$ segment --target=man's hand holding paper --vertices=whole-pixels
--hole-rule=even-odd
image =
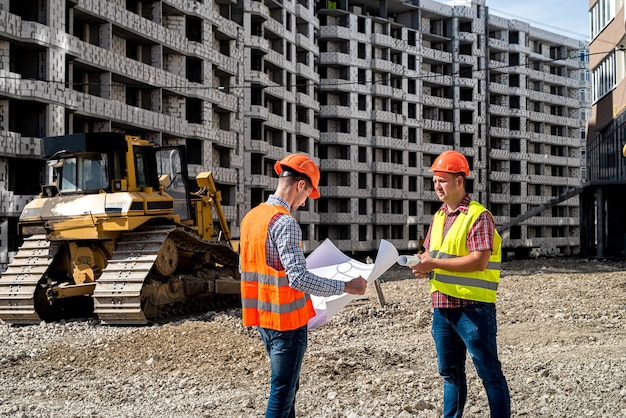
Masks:
[[[309,330],[324,324],[358,295],[363,295],[366,290],[367,284],[371,283],[379,277],[395,263],[398,257],[398,253],[396,249],[389,241],[381,240],[378,253],[374,264],[366,264],[350,258],[335,247],[331,240],[327,239],[307,257],[307,270],[324,277],[344,280],[346,283],[343,295],[338,296],[324,297],[310,296],[317,315],[309,321]]]
[[[349,281],[345,282],[345,290],[344,288],[345,293],[356,295],[362,295],[365,293],[368,281],[361,276],[353,279]]]

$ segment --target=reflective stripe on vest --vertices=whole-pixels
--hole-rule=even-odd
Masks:
[[[431,292],[438,291],[447,295],[459,298],[484,302],[495,302],[497,290],[500,278],[501,262],[501,238],[497,230],[494,230],[494,239],[492,252],[487,266],[484,271],[466,272],[456,272],[440,269],[433,270],[430,285]],[[429,253],[431,257],[440,259],[457,257],[469,254],[466,243],[469,230],[480,214],[488,209],[473,200],[469,205],[467,214],[460,213],[446,235],[445,241],[442,239],[446,216],[444,212],[439,211],[434,215],[433,226],[431,232]]]
[[[284,207],[262,203],[247,214],[242,221],[240,231],[240,253],[242,305],[243,325],[248,326],[256,326],[281,331],[293,330],[306,325],[315,312],[309,294],[290,288],[288,279],[284,270],[277,270],[267,265],[266,250],[266,244],[268,237],[268,226],[273,216],[280,213],[291,216]]]

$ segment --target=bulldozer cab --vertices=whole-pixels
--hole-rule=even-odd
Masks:
[[[103,153],[92,153],[66,157],[54,163],[54,167],[57,171],[57,187],[62,194],[81,192],[90,192],[102,190],[107,190],[109,186],[108,161],[107,154]]]
[[[173,199],[174,212],[183,220],[192,220],[192,215],[185,146],[160,147],[139,138],[115,133],[87,133],[45,138],[44,142],[46,154],[51,156],[48,163],[54,168],[55,187],[44,186],[44,195],[49,196],[57,195],[88,194],[106,192],[139,192],[151,189],[157,192],[161,189]]]
[[[174,201],[174,213],[180,216],[180,220],[188,220],[192,218],[191,213],[191,204],[188,186],[189,182],[186,167],[184,148],[180,147],[165,147],[157,150],[156,155],[157,171],[160,185],[168,195],[172,197]]]

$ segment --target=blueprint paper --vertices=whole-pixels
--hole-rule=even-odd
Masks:
[[[374,265],[374,269],[368,279],[368,284],[370,284],[379,277],[392,266],[396,262],[399,255],[398,252],[391,242],[383,239],[380,244]]]
[[[351,259],[337,248],[330,239],[326,238],[306,259],[306,266],[308,270],[349,262]]]
[[[327,278],[346,281],[361,276],[367,280],[368,284],[372,283],[397,261],[398,253],[395,247],[389,241],[381,240],[374,264],[366,264],[350,258],[339,250],[330,240],[327,239],[307,257],[307,269],[314,274]],[[345,293],[344,294],[327,297],[310,296],[316,312],[315,317],[311,318],[308,325],[309,329],[314,329],[324,324],[358,296]]]

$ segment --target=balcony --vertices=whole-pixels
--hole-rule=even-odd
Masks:
[[[319,74],[315,72],[314,73],[314,68],[310,65],[305,64],[300,62],[299,61],[296,65],[296,72],[302,76],[306,78],[315,82],[319,82]]]
[[[295,130],[296,134],[302,135],[306,136],[310,138],[319,138],[319,131],[316,129],[311,125],[307,123],[300,122],[296,122],[295,125]]]
[[[408,145],[408,140],[400,138],[394,138],[386,136],[373,136],[371,140],[371,145],[377,147],[381,148],[396,149],[407,149]]]
[[[228,184],[233,185],[237,185],[239,176],[238,175],[238,169],[234,168],[212,167],[212,171],[215,177],[215,178],[219,179],[220,183]]]
[[[372,94],[382,97],[394,97],[394,89],[390,86],[378,84],[372,84]]]
[[[249,78],[247,81],[264,86],[269,86],[270,82],[269,78],[267,74],[261,71],[253,70],[251,70],[249,74]]]
[[[422,47],[422,59],[428,59],[440,62],[452,63],[452,54],[447,52],[433,49],[426,47]]]
[[[11,216],[15,217],[19,216],[23,209],[26,204],[33,199],[33,196],[27,195],[16,195],[11,191],[0,190],[0,213],[4,216]]]
[[[432,72],[425,72],[424,80],[429,81],[427,82],[440,85],[451,86],[453,85],[452,77],[448,75],[444,75]]]
[[[508,50],[508,46],[509,46],[508,42],[507,42],[503,40],[492,38],[490,37],[488,43],[489,41],[489,47],[493,49],[498,49],[504,51]]]
[[[280,37],[286,38],[290,37],[290,41],[294,41],[294,37],[291,32],[285,30],[283,24],[277,21],[270,17],[265,23],[265,28]]]
[[[489,179],[494,181],[509,182],[511,177],[509,172],[491,171],[489,173]]]
[[[313,39],[312,39],[307,36],[300,33],[299,32],[296,36],[296,40],[295,44],[301,47],[313,52],[317,52],[317,49]]]
[[[42,154],[41,139],[34,137],[23,137],[18,133],[7,131],[3,131],[0,135],[0,155],[5,155],[11,157],[19,156],[38,157]]]
[[[252,49],[259,50],[266,54],[267,54],[270,48],[269,47],[269,41],[259,36],[255,36],[253,34],[250,38],[249,44],[248,46]]]
[[[353,217],[351,213],[346,213],[330,212],[328,213],[320,213],[320,222],[327,224],[353,224]]]
[[[229,56],[226,56],[222,54],[218,54],[217,61],[218,64],[214,64],[214,67],[219,69],[229,74],[234,76],[238,75],[239,60]]]
[[[254,176],[254,174],[250,176],[250,186],[253,187],[268,189],[275,186],[277,179],[267,176],[258,174]]]
[[[318,111],[320,110],[320,106],[319,102],[309,95],[304,93],[296,93],[295,98],[296,103],[304,106],[310,109],[312,109]]]
[[[377,213],[376,213],[372,214],[372,223],[380,225],[391,225],[406,224],[406,215],[402,214]]]
[[[373,110],[371,113],[372,120],[377,122],[381,122],[397,124],[402,124],[404,120],[403,115],[387,111]]]
[[[372,169],[374,172],[381,173],[406,174],[407,170],[407,166],[403,164],[399,164],[387,162],[372,162]],[[389,190],[388,188],[383,190]]]
[[[330,26],[322,26],[320,29],[320,40],[332,40],[336,39],[343,40],[348,40],[352,38],[352,31],[349,27],[345,27],[336,25]]]
[[[435,107],[440,108],[453,109],[454,107],[453,99],[443,97],[427,95],[426,93],[422,95],[423,104],[427,106]]]
[[[375,187],[371,189],[371,194],[373,198],[378,199],[388,199],[401,200],[406,198],[406,193],[404,189],[396,189],[380,187]]]
[[[267,155],[269,151],[269,144],[263,140],[256,139],[252,139],[249,144],[249,148],[245,151],[250,151],[256,153],[261,153],[259,154]]]
[[[448,122],[436,120],[428,119],[423,119],[423,128],[426,130],[444,132],[453,132],[453,126],[452,122]]]
[[[391,48],[393,45],[393,39],[391,36],[379,33],[372,33],[371,36],[371,43],[376,46],[381,46]]]
[[[512,158],[510,155],[509,151],[503,149],[499,149],[492,148],[489,152],[490,157],[495,159],[502,160],[508,160]]]
[[[352,145],[359,142],[357,138],[356,142],[352,134],[348,133],[336,132],[321,132],[320,135],[320,139],[323,143],[330,144],[337,144]]]
[[[238,145],[238,136],[237,132],[222,130],[224,129],[215,129],[216,137],[216,142],[225,147],[233,149],[236,149]]]
[[[352,59],[350,55],[345,53],[335,52],[322,52],[319,56],[320,64],[325,65],[331,65],[329,64],[335,65],[339,64],[348,67],[352,67]]]
[[[260,106],[250,106],[250,111],[246,113],[248,117],[255,119],[267,120],[269,116],[269,111],[266,107]]]
[[[243,3],[245,13],[246,12],[253,16],[261,17],[263,20],[267,20],[270,15],[269,8],[260,1],[247,1]]]
[[[352,116],[352,112],[351,108],[347,106],[329,105],[325,105],[320,107],[320,117],[327,117],[334,118],[338,117],[343,118],[349,118]]]

